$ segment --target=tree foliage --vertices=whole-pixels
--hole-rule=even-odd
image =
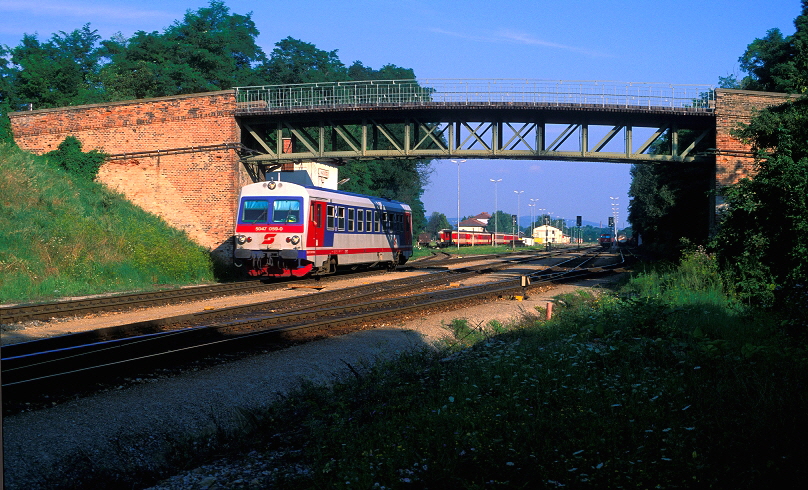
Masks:
[[[759,38],[750,43],[743,55],[739,58],[740,68],[749,75],[742,79],[739,88],[764,91],[795,93],[805,93],[808,88],[808,1],[802,0],[802,13],[794,19],[796,30],[795,34],[785,37],[780,30],[776,28],[770,29],[763,38]]]
[[[708,237],[710,210],[710,201],[709,196],[711,180],[714,176],[714,169],[712,165],[677,163],[675,164],[636,164],[632,166],[631,173],[632,178],[629,194],[632,198],[628,207],[628,218],[634,232],[642,237],[644,243],[653,245],[656,252],[664,256],[672,256],[678,254],[685,243],[703,244]]]
[[[451,229],[452,227],[444,213],[433,212],[430,216],[424,229],[424,232],[429,233],[432,238],[437,237],[439,231],[445,229]]]
[[[773,291],[776,286],[791,288],[808,280],[808,266],[805,261],[808,250],[808,143],[808,99],[801,99],[762,111],[742,130],[738,131],[738,136],[752,143],[757,155],[754,177],[745,179],[726,190],[726,208],[715,243],[723,268],[729,272],[743,297],[766,303],[773,301]]]
[[[506,233],[510,234],[514,232],[514,228],[512,215],[499,210],[497,210],[489,220],[485,231],[492,233],[496,232],[499,233]]]
[[[255,66],[266,62],[266,56],[255,40],[259,33],[250,15],[231,14],[223,2],[212,0],[208,7],[186,12],[183,21],[177,21],[162,33],[138,31],[131,39],[117,37],[103,42],[103,53],[111,60],[102,71],[102,80],[111,100],[183,94],[226,89],[240,85],[251,85],[263,83]]]

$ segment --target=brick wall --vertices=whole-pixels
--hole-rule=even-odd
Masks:
[[[741,123],[748,123],[756,110],[783,103],[789,99],[796,96],[787,94],[725,89],[717,89],[715,109],[716,119],[716,147],[718,151],[716,157],[716,188],[720,194],[722,188],[736,183],[741,179],[754,174],[754,160],[751,147],[732,136],[731,131],[737,128]]]
[[[232,90],[197,94],[14,113],[10,117],[15,140],[21,148],[39,154],[53,150],[70,134],[81,140],[84,151],[97,149],[109,154],[163,150],[240,142],[240,133],[233,114],[235,99]],[[144,158],[128,158],[104,162],[99,172],[98,180],[147,211],[159,215],[173,226],[187,232],[190,238],[225,258],[231,256],[234,213],[239,187],[250,182],[233,150],[217,150],[164,155]]]

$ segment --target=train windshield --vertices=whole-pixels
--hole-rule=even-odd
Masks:
[[[273,202],[272,223],[298,223],[300,218],[300,210],[301,204],[299,200],[285,199],[278,199]]]
[[[241,222],[246,223],[265,223],[267,219],[269,201],[265,200],[260,200],[244,199],[242,203],[241,218]]]

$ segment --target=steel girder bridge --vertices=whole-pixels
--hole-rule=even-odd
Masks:
[[[715,143],[714,91],[710,86],[592,81],[505,80],[441,80],[397,80],[320,83],[236,88],[236,116],[242,131],[242,160],[254,179],[287,163],[314,161],[338,163],[353,160],[397,159],[530,159],[616,162],[621,163],[712,162]]]

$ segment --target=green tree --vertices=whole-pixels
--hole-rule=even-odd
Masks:
[[[805,93],[808,88],[808,1],[803,0],[801,14],[793,20],[797,31],[792,36],[783,36],[782,32],[776,28],[770,29],[763,38],[756,39],[749,44],[744,54],[739,58],[740,68],[749,74],[741,82],[742,89],[794,93]]]
[[[755,177],[743,179],[726,191],[726,207],[715,243],[721,265],[730,274],[742,297],[769,305],[773,299],[775,287],[794,288],[808,280],[808,266],[804,260],[808,251],[808,143],[808,98],[801,99],[762,111],[737,135],[752,143],[757,155]]]
[[[263,70],[266,74],[268,84],[289,84],[345,81],[349,79],[346,67],[340,60],[337,54],[337,50],[327,51],[319,49],[313,44],[289,37],[287,37],[276,44]]]
[[[506,233],[510,234],[514,232],[512,215],[498,210],[490,218],[486,227],[486,231],[492,233],[496,231],[499,233]]]
[[[103,79],[111,99],[121,99],[171,95],[226,89],[240,85],[252,85],[264,83],[261,72],[255,68],[266,62],[266,56],[255,40],[259,33],[250,15],[232,14],[222,1],[212,0],[207,7],[192,11],[187,11],[182,21],[177,21],[161,34],[139,31],[129,40],[118,36],[104,42],[104,53],[111,62],[103,69]]]
[[[430,216],[424,229],[424,232],[429,233],[431,238],[435,238],[440,230],[447,229],[452,229],[452,227],[444,213],[433,212]]]
[[[41,44],[36,35],[25,35],[21,43],[11,50],[13,92],[14,96],[13,104],[32,104],[34,108],[47,108],[99,102],[104,100],[102,88],[99,81],[100,55],[98,42],[101,37],[87,24],[81,28],[68,33],[62,32],[53,35],[49,41]]]
[[[684,163],[674,164],[636,164],[632,166],[631,173],[632,178],[629,194],[632,198],[628,207],[628,220],[632,225],[634,232],[642,236],[643,243],[650,246],[663,256],[677,255],[686,243],[704,243],[708,237],[710,213],[710,187],[713,170],[712,166],[701,163],[688,164]]]

